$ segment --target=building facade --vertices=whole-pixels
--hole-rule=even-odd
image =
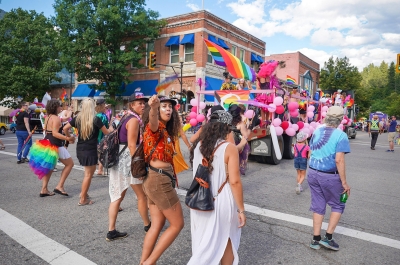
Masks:
[[[265,56],[265,61],[272,60],[285,61],[286,67],[278,70],[277,73],[277,77],[282,80],[286,80],[288,76],[294,78],[301,89],[305,89],[309,91],[311,96],[319,86],[320,71],[320,67],[318,63],[309,58],[303,54],[299,52],[294,52],[296,53],[274,54],[269,56]]]

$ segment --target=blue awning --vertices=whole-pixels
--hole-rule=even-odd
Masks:
[[[94,84],[78,84],[71,97],[71,99],[76,99],[81,100],[90,97],[94,97],[95,93],[96,95],[96,90],[93,88],[91,88],[91,85],[96,85]]]
[[[219,45],[219,44],[216,38],[214,38],[216,37],[212,35],[208,35],[208,40],[218,45]]]
[[[190,34],[185,34],[181,42],[179,43],[182,45],[189,43],[194,44],[194,33]]]
[[[226,49],[230,49],[229,46],[225,43],[223,39],[218,39],[218,43],[222,48]]]
[[[258,55],[257,54],[258,61],[261,63],[265,62],[264,61],[262,57]]]
[[[133,94],[136,89],[138,88],[142,89],[139,91],[141,92],[145,95],[143,96],[152,96],[156,94],[155,89],[158,83],[158,80],[137,80],[127,85],[125,90],[123,94],[121,95],[124,97],[128,97]]]
[[[207,85],[205,89],[206,90],[220,90],[221,86],[222,86],[223,80],[210,77],[206,76],[205,79],[205,81]],[[213,102],[215,101],[215,97],[210,95],[205,95],[205,100],[208,102]]]
[[[251,62],[259,62],[259,61],[256,54],[252,53],[251,54]]]
[[[174,36],[170,37],[170,38],[165,45],[167,47],[169,47],[173,45],[179,45],[179,36]]]

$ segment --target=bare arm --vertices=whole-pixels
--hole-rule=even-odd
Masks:
[[[180,135],[182,139],[189,149],[190,149],[191,144],[189,142],[184,131],[183,130],[182,126],[181,125],[180,131]]]
[[[243,227],[246,222],[246,217],[244,214],[244,209],[243,192],[242,183],[240,178],[239,163],[239,156],[235,146],[232,144],[228,144],[225,153],[225,162],[228,166],[229,183],[231,188],[234,199],[240,213],[238,213],[240,223],[239,227]]]
[[[192,144],[199,138],[202,128],[201,126],[200,129],[193,135],[192,136],[190,139],[190,141]]]
[[[51,121],[51,127],[52,135],[56,138],[67,141],[69,141],[73,142],[75,139],[75,138],[68,135],[64,135],[60,133],[59,132],[59,128],[61,127],[61,123],[60,119],[56,116],[52,116],[56,118],[52,118]],[[49,120],[48,123],[50,122]]]
[[[344,191],[343,193],[347,192],[348,195],[350,195],[350,187],[347,183],[346,177],[345,166],[345,153],[341,152],[337,152],[336,155],[335,160],[337,168],[342,184]]]
[[[127,142],[131,157],[135,152],[136,150],[136,145],[138,136],[139,126],[139,122],[136,118],[132,118],[127,122],[126,126],[127,132]]]
[[[153,95],[150,99],[148,103],[151,108],[150,110],[149,117],[149,122],[150,128],[152,132],[156,132],[158,129],[159,124],[158,113],[160,102],[157,95]]]
[[[237,148],[240,152],[248,142],[247,139],[248,138],[250,134],[250,130],[248,130],[243,122],[242,122],[240,126],[240,129],[242,136],[241,142],[237,145]]]

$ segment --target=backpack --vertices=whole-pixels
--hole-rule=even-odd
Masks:
[[[99,144],[97,149],[100,163],[107,169],[112,167],[118,164],[119,160],[119,156],[124,152],[127,147],[127,143],[121,151],[119,151],[119,132],[120,128],[126,119],[132,115],[126,114],[121,120],[116,129],[103,137]]]

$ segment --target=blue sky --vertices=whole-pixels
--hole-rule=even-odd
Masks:
[[[159,12],[161,18],[169,17],[202,9],[202,2],[204,2],[204,8],[210,12],[265,41],[266,45],[266,55],[299,51],[320,64],[321,69],[330,56],[350,58],[350,62],[361,70],[370,63],[378,65],[383,61],[390,62],[396,60],[396,54],[400,52],[400,0],[338,0],[332,1],[322,0],[204,0],[147,0],[146,4],[148,8]],[[55,15],[52,6],[54,0],[1,0],[0,9],[7,11],[18,7],[43,13],[47,16]]]

